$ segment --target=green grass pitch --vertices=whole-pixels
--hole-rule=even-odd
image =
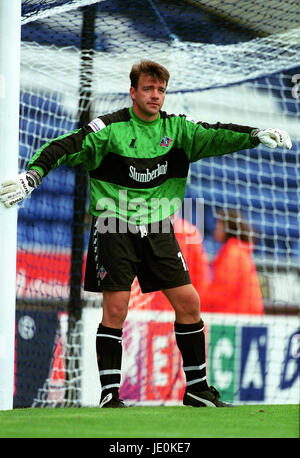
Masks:
[[[247,405],[234,408],[194,408],[177,406],[169,407],[132,407],[125,409],[69,408],[43,408],[35,409],[29,408],[0,411],[0,438],[7,438],[299,438],[299,405]]]

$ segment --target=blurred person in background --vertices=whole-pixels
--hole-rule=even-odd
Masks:
[[[252,254],[255,242],[252,231],[241,214],[236,209],[229,209],[227,210],[219,210],[214,231],[215,240],[223,244],[221,248],[212,263],[212,277],[201,298],[201,312],[213,312],[260,315],[264,313],[264,307],[259,280]]]

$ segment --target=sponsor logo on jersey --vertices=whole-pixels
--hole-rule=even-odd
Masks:
[[[165,175],[167,173],[168,163],[166,160],[164,164],[162,164],[158,163],[156,167],[152,170],[146,169],[146,170],[142,172],[138,172],[134,166],[130,166],[129,169],[129,177],[138,182],[149,182],[155,179],[161,175]]]
[[[106,127],[102,120],[100,118],[96,118],[90,122],[89,125],[94,132],[97,132],[102,129]]]
[[[170,146],[170,143],[174,140],[166,136],[164,136],[161,141],[160,144],[160,146],[166,147],[166,148]]]

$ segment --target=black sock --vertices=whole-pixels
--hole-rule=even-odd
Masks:
[[[192,324],[182,324],[175,322],[174,326],[177,345],[182,355],[183,363],[183,369],[185,373],[187,385],[187,389],[194,391],[200,391],[207,390],[208,388],[206,377],[206,364],[205,347],[204,324],[202,320],[200,322]]]
[[[101,386],[102,388],[101,400],[110,392],[118,394],[121,380],[122,343],[122,329],[116,329],[104,326],[100,324],[97,331],[96,340],[96,349],[98,366]]]

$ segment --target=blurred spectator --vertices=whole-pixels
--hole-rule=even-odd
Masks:
[[[254,262],[252,258],[252,253],[254,246],[254,240],[251,235],[251,231],[241,215],[234,209],[225,211],[219,211],[214,233],[215,240],[223,244],[219,252],[212,263],[212,278],[201,298],[201,312],[212,312],[246,314],[264,314],[264,306],[258,276]]]
[[[184,259],[187,265],[190,275],[192,283],[200,296],[200,300],[206,289],[209,282],[210,269],[208,257],[207,256],[202,243],[202,236],[196,226],[179,217],[174,219],[174,231]],[[151,310],[166,310],[173,311],[173,309],[166,297],[161,291],[154,292],[152,293],[142,294],[136,279],[132,287],[132,292],[130,302],[130,308]]]

